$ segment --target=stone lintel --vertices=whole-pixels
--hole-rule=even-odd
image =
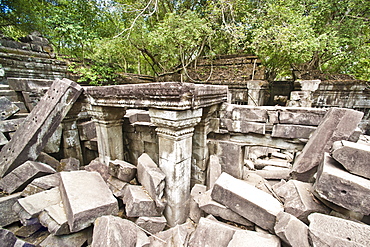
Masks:
[[[228,86],[221,86],[174,82],[163,82],[161,83],[150,83],[131,85],[124,85],[85,87],[87,99],[91,105],[109,106],[135,108],[146,107],[177,110],[196,109],[218,104],[227,101]]]

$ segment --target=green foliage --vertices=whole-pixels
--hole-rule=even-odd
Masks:
[[[116,70],[110,66],[107,66],[103,64],[98,63],[94,63],[90,65],[86,65],[74,63],[70,63],[69,66],[68,70],[75,74],[79,76],[78,82],[83,83],[88,83],[88,84],[97,86],[100,85],[114,84],[115,80],[117,77],[117,70]]]

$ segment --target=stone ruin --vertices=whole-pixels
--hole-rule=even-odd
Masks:
[[[172,82],[96,87],[83,87],[68,79],[50,81],[44,80],[7,78],[10,88],[18,95],[28,95],[16,104],[7,97],[0,98],[1,116],[0,187],[2,191],[0,199],[0,242],[3,246],[256,246],[370,246],[370,205],[369,140],[358,127],[364,114],[352,109],[237,105],[228,103],[228,86],[222,86]]]

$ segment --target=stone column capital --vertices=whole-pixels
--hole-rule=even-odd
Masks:
[[[89,115],[91,115],[93,120],[98,123],[105,124],[122,124],[123,118],[126,112],[126,109],[121,107],[100,106],[90,105],[89,109],[88,110]]]
[[[160,109],[150,108],[149,113],[152,123],[157,126],[156,130],[158,134],[162,134],[166,135],[170,137],[179,137],[190,134],[192,135],[195,126],[201,121],[202,115],[202,108],[197,109],[193,110],[182,110],[178,111],[172,110],[164,110]]]

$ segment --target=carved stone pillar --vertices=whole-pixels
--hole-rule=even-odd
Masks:
[[[312,97],[313,93],[318,89],[319,85],[321,82],[321,80],[296,80],[294,83],[294,91],[291,92],[290,99],[287,106],[296,107],[312,107],[312,101],[313,103]]]
[[[247,82],[248,94],[248,105],[250,105],[259,106],[264,105],[265,92],[268,86],[268,82],[267,81],[259,80],[252,80],[254,81],[249,81]]]
[[[123,118],[126,112],[125,108],[118,107],[98,106],[91,106],[90,113],[94,121],[96,126],[97,138],[99,157],[100,162],[104,163],[109,166],[109,161],[117,159],[123,160],[124,156],[123,141],[123,134],[122,130]]]
[[[159,168],[165,173],[166,177],[165,193],[167,201],[167,205],[164,212],[167,219],[168,224],[172,227],[178,224],[184,223],[188,216],[189,210],[190,187],[192,154],[192,138],[194,130],[194,126],[200,122],[202,114],[202,109],[190,110],[165,110],[150,108],[149,112],[152,122],[157,126],[156,131],[158,136],[159,148]]]

